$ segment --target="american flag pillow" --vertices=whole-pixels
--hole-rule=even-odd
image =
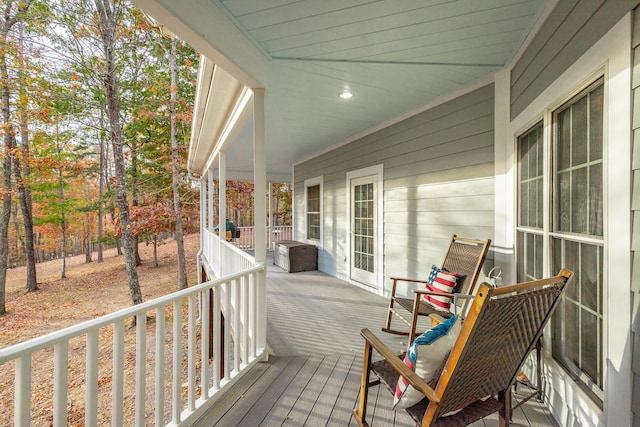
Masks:
[[[404,358],[404,364],[428,383],[434,381],[441,371],[458,336],[461,328],[461,323],[458,316],[456,315],[430,329],[415,339],[409,348]],[[409,408],[422,400],[424,395],[412,387],[403,376],[399,376],[394,397],[394,410]]]
[[[426,288],[428,291],[449,293],[453,293],[458,278],[458,274],[453,272],[449,272],[442,270],[437,273],[435,278],[432,284],[427,283]],[[444,311],[449,311],[451,298],[443,296],[439,296],[424,294],[423,298],[434,306],[437,310]]]

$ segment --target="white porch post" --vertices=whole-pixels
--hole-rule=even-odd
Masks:
[[[212,226],[213,222],[213,208],[214,186],[214,177],[213,172],[210,168],[207,172],[208,185],[207,188],[207,201],[208,205],[207,214],[207,229],[209,233],[213,233],[214,227]],[[208,257],[211,257],[213,253],[212,250],[213,240],[208,234],[206,243],[207,247]],[[214,264],[214,260],[209,258],[209,263]]]
[[[206,200],[206,182],[205,177],[203,174],[200,178],[200,244],[200,250],[196,259],[197,265],[197,284],[203,283],[202,272],[201,258],[200,256],[204,248],[205,236],[204,230],[206,227],[205,219],[206,220],[205,214]]]
[[[265,134],[264,98],[265,92],[264,88],[253,89],[254,133],[254,188],[255,230],[255,261],[266,266],[266,199],[265,195],[266,185],[266,157]],[[266,350],[266,327],[267,323],[266,312],[266,269],[256,275],[257,295],[258,300],[256,316],[257,327],[256,332],[257,348]],[[266,359],[267,355],[265,350],[264,354]]]
[[[214,190],[213,192],[214,186],[214,178],[212,170],[208,170],[207,173],[208,184],[207,189],[207,201],[208,205],[207,214],[207,221],[206,228],[211,232],[213,232],[213,200]]]
[[[220,151],[218,154],[219,166],[218,172],[219,184],[219,192],[218,196],[219,200],[218,218],[219,226],[219,244],[220,246],[218,250],[219,257],[220,275],[221,277],[227,274],[227,269],[222,256],[224,250],[223,246],[226,239],[226,160],[224,152]]]
[[[269,181],[268,186],[268,220],[267,229],[268,233],[267,244],[267,248],[271,248],[273,233],[273,214],[272,210],[273,206],[272,195],[272,183],[273,182]]]

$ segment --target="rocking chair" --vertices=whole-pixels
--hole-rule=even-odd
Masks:
[[[438,314],[445,318],[452,317],[454,313],[436,309],[434,305],[424,299],[424,295],[447,297],[453,300],[453,305],[456,310],[459,305],[465,305],[471,298],[477,280],[482,269],[491,241],[490,239],[482,240],[463,238],[453,235],[442,265],[441,269],[458,274],[458,281],[454,293],[446,293],[426,290],[427,280],[421,280],[391,277],[392,286],[385,326],[381,331],[402,335],[409,335],[409,343],[415,339],[418,316],[428,316],[432,314]],[[422,288],[413,290],[414,298],[401,297],[396,295],[397,285],[399,281],[422,284]],[[409,331],[401,330],[392,327],[392,320],[395,316],[409,327]],[[405,318],[406,312],[410,315],[410,319]],[[399,307],[405,311],[398,310]]]
[[[432,384],[428,384],[366,328],[361,333],[365,340],[364,361],[358,406],[352,411],[360,427],[368,426],[366,419],[368,388],[383,383],[393,394],[400,374],[419,392],[425,396],[420,402],[406,409],[418,426],[462,426],[470,424],[498,411],[500,426],[508,426],[510,421],[511,401],[510,388],[526,358],[535,346],[545,326],[556,306],[567,282],[574,273],[563,269],[557,276],[541,280],[496,288],[483,283],[476,294],[460,332],[440,374],[436,376]],[[382,360],[372,362],[373,350],[381,356]],[[375,381],[369,380],[372,371],[379,379]]]

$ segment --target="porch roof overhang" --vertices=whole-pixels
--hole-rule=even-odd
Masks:
[[[450,98],[454,94],[489,80],[494,73],[508,66],[518,55],[558,0],[494,0],[479,2],[454,2],[438,0],[413,0],[386,2],[369,0],[311,1],[272,0],[261,2],[245,0],[133,0],[144,11],[202,53],[188,166],[192,173],[199,174],[212,166],[212,155],[222,148],[226,153],[227,178],[251,179],[253,171],[253,131],[250,107],[238,110],[249,88],[266,88],[265,119],[267,178],[273,181],[290,181],[294,165],[337,146],[359,138],[424,108]],[[352,93],[352,99],[340,99],[339,94],[345,91]]]

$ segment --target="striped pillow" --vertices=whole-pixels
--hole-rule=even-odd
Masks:
[[[456,283],[458,277],[457,273],[441,270],[436,276],[432,284],[427,283],[426,288],[427,290],[437,292],[453,293]],[[422,298],[433,305],[435,309],[442,311],[449,311],[450,308],[451,298],[442,296],[437,296],[426,294],[424,294]]]
[[[421,377],[425,382],[430,383],[437,379],[461,330],[461,323],[458,316],[456,315],[439,324],[416,338],[409,348],[404,358],[404,364]],[[412,387],[403,376],[399,376],[394,397],[394,410],[408,408],[421,401],[425,397],[422,393]]]

